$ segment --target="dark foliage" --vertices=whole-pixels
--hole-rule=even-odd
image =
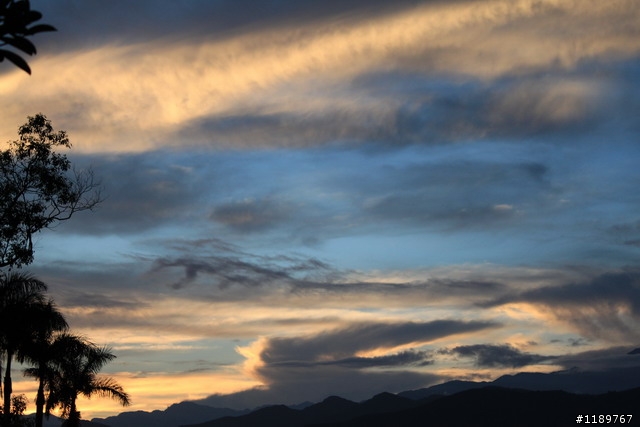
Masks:
[[[89,398],[95,395],[112,398],[127,407],[130,403],[130,397],[116,381],[109,377],[99,377],[98,373],[104,365],[116,357],[108,347],[99,347],[83,338],[72,334],[60,334],[52,344],[49,350],[56,356],[52,362],[52,373],[48,386],[49,393],[45,407],[47,415],[56,407],[61,409],[62,415],[66,417],[65,426],[70,427],[81,427],[81,414],[77,407],[77,400],[80,395]]]
[[[31,9],[29,0],[0,0],[0,47],[8,46],[25,54],[30,55],[36,54],[36,47],[26,38],[42,32],[57,31],[53,26],[45,24],[31,25],[42,18],[42,13]],[[0,49],[0,62],[6,59],[27,73],[31,74],[31,69],[25,60],[19,55],[11,50],[4,49]]]
[[[60,148],[70,148],[71,145],[65,131],[54,131],[50,121],[41,113],[33,117],[28,117],[28,122],[19,128],[19,140],[10,142],[8,149],[0,151],[0,267],[25,265],[33,262],[33,235],[43,229],[52,227],[57,223],[68,219],[76,212],[93,208],[100,200],[100,194],[91,170],[79,172],[75,171],[66,155],[54,151]]]

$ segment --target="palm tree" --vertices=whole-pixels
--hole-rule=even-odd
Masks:
[[[35,427],[42,427],[45,402],[45,387],[51,374],[50,364],[55,356],[52,352],[52,345],[55,338],[54,333],[66,330],[68,326],[66,321],[60,312],[58,312],[51,300],[47,304],[37,307],[32,313],[31,322],[34,334],[31,340],[26,343],[18,354],[17,360],[23,363],[28,362],[34,367],[25,369],[25,375],[38,379],[39,383],[36,399],[36,408]]]
[[[44,294],[47,288],[45,284],[28,274],[12,272],[0,277],[0,348],[6,359],[4,383],[4,402],[3,409],[4,417],[7,421],[11,411],[11,395],[12,391],[11,370],[13,358],[17,356],[22,359],[22,349],[27,342],[34,337],[33,316],[42,311],[44,306],[49,304]]]
[[[90,397],[94,395],[113,398],[125,407],[130,404],[130,397],[114,379],[107,377],[98,377],[98,373],[105,364],[116,357],[107,347],[99,347],[83,338],[75,335],[65,333],[58,336],[51,345],[51,351],[55,356],[50,365],[53,369],[48,380],[48,389],[49,393],[46,406],[46,413],[57,407],[62,408],[62,416],[67,418],[66,427],[80,427],[80,413],[77,409],[76,401],[79,395]]]

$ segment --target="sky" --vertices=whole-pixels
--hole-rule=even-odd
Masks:
[[[59,31],[33,36],[39,54],[29,59],[32,75],[0,62],[0,141],[13,141],[27,116],[43,112],[74,144],[68,155],[77,168],[91,168],[101,182],[104,199],[94,212],[83,212],[38,236],[34,262],[28,269],[44,282],[74,331],[112,349],[117,358],[103,369],[130,392],[133,410],[155,410],[187,399],[236,408],[320,400],[332,394],[355,400],[437,384],[452,379],[491,380],[508,373],[640,366],[640,358],[626,353],[640,345],[640,120],[640,8],[635,0],[455,0],[451,1],[173,0],[32,0],[32,7]],[[116,414],[124,409],[105,399],[80,401],[83,419]],[[15,370],[16,391],[35,395],[35,385]]]

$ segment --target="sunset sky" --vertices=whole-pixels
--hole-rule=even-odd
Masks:
[[[112,348],[118,358],[105,368],[132,396],[131,410],[163,409],[174,402],[207,398],[209,405],[244,408],[265,404],[316,401],[332,394],[359,401],[380,392],[415,389],[454,379],[490,380],[506,373],[640,365],[640,356],[626,354],[640,343],[640,7],[637,0],[458,0],[452,1],[312,0],[31,0],[57,32],[33,36],[39,54],[29,59],[32,75],[0,62],[0,142],[13,140],[27,116],[42,113],[69,136],[74,147],[67,153],[78,168],[91,166],[102,183],[104,200],[94,212],[84,212],[38,237],[34,263],[27,269],[44,281],[74,330]],[[103,398],[79,403],[83,418],[114,414],[125,410]],[[35,383],[23,378],[17,366],[15,391],[35,394]]]

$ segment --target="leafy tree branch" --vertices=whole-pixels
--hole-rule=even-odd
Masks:
[[[93,209],[101,200],[100,188],[91,169],[80,171],[74,169],[66,155],[56,151],[56,149],[72,147],[65,131],[54,131],[50,121],[42,113],[28,118],[28,122],[19,128],[19,139],[9,143],[9,148],[0,152],[0,267],[25,265],[33,262],[33,236],[42,229],[51,228],[61,221],[67,220],[76,212]]]
[[[31,74],[31,70],[27,62],[19,55],[12,50],[4,49],[4,47],[8,47],[28,55],[33,55],[37,53],[36,46],[26,38],[42,32],[57,31],[53,26],[46,24],[41,24],[31,25],[42,18],[42,13],[31,9],[29,0],[0,0],[0,63],[6,59],[29,74]]]

